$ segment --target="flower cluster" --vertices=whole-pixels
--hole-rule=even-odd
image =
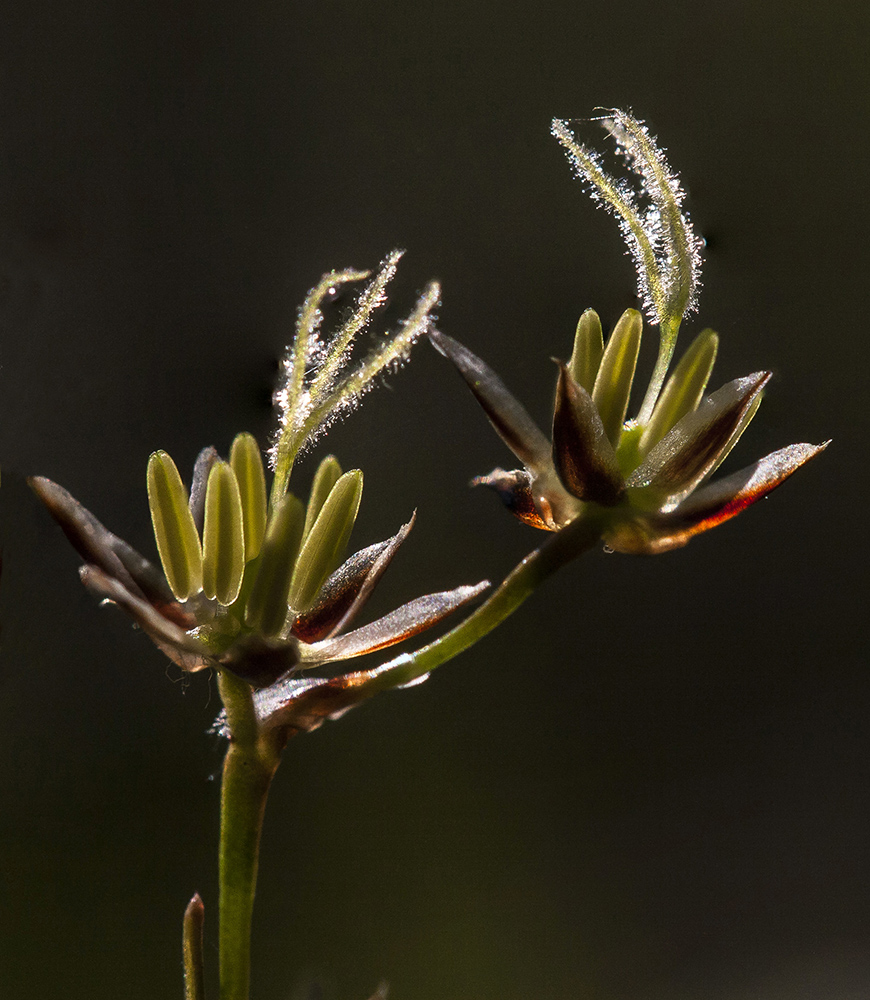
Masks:
[[[106,528],[62,487],[41,476],[30,482],[84,560],[80,576],[91,592],[124,610],[170,659],[186,671],[227,670],[251,686],[261,730],[308,731],[377,692],[421,679],[396,665],[324,678],[300,676],[301,671],[371,653],[418,634],[479,595],[487,583],[421,596],[376,621],[350,628],[414,523],[414,517],[391,538],[344,557],[362,497],[362,471],[343,472],[332,455],[319,463],[307,505],[286,489],[296,455],[339,413],[353,403],[379,373],[403,360],[413,342],[430,329],[430,313],[440,291],[430,284],[399,333],[386,340],[352,373],[341,377],[356,338],[382,301],[400,254],[394,252],[360,295],[356,307],[328,343],[319,335],[322,303],[338,285],[367,278],[367,272],[331,272],[313,289],[301,311],[295,339],[284,362],[284,379],[275,397],[282,419],[271,453],[276,471],[268,501],[264,466],[256,441],[249,433],[236,436],[226,461],[211,447],[199,453],[188,492],[173,460],[162,450],[151,455],[147,472],[148,499],[163,572]]]
[[[686,544],[690,538],[732,517],[774,489],[826,445],[794,444],[771,454],[739,472],[715,482],[709,481],[754,416],[771,373],[759,372],[729,383],[708,396],[704,395],[717,353],[718,336],[706,329],[695,340],[665,383],[683,317],[696,308],[700,274],[700,242],[683,209],[684,190],[643,123],[615,108],[599,119],[622,153],[639,189],[605,171],[598,155],[576,140],[564,121],[554,120],[552,130],[579,176],[588,183],[594,198],[615,214],[637,266],[641,299],[659,328],[659,354],[636,420],[626,420],[643,327],[641,313],[628,309],[615,326],[605,346],[600,319],[588,309],[579,320],[570,362],[559,364],[551,438],[546,437],[496,374],[479,358],[457,341],[434,329],[430,341],[456,365],[499,434],[525,468],[509,472],[499,469],[474,481],[494,488],[517,517],[536,527],[556,532],[577,519],[595,523],[609,548],[626,553],[660,553]]]
[[[123,609],[168,657],[186,671],[225,668],[263,692],[258,696],[265,724],[313,728],[312,687],[322,684],[331,693],[319,720],[366,697],[364,684],[375,672],[327,680],[293,679],[300,670],[363,655],[393,645],[430,627],[476,596],[487,586],[463,587],[418,598],[378,620],[348,631],[414,523],[412,518],[395,536],[342,558],[360,504],[363,476],[357,469],[343,474],[331,455],[320,463],[307,506],[289,493],[269,512],[262,464],[255,440],[245,433],[234,440],[229,462],[219,459],[213,448],[204,451],[197,462],[189,498],[173,461],[164,451],[151,456],[148,469],[149,500],[164,573],[106,528],[62,487],[39,476],[30,482],[84,560],[80,577],[91,592]],[[305,720],[295,719],[289,701],[308,691]],[[275,700],[278,689],[287,697]]]
[[[715,359],[718,337],[710,330],[700,334],[686,352],[664,388],[648,422],[625,421],[642,329],[641,315],[632,309],[625,312],[604,347],[600,320],[591,309],[581,317],[570,362],[559,363],[551,442],[493,371],[462,344],[435,330],[430,334],[433,344],[455,364],[505,443],[525,466],[509,472],[499,468],[473,482],[494,488],[517,518],[543,530],[558,531],[579,516],[598,519],[603,540],[612,549],[623,553],[656,554],[687,544],[690,538],[727,520],[770,492],[827,445],[794,444],[773,453],[741,471],[714,482],[708,482],[757,411],[770,372],[760,372],[730,382],[707,397],[703,394]]]

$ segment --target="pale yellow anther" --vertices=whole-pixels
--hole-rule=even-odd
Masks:
[[[593,388],[592,396],[601,417],[606,434],[614,448],[618,447],[627,410],[639,349],[642,331],[642,317],[638,311],[630,309],[624,312],[617,323],[607,343]]]
[[[243,516],[245,548],[245,560],[250,561],[258,555],[262,546],[267,518],[267,507],[265,477],[262,457],[256,441],[251,434],[241,433],[234,439],[230,454],[230,464],[237,480],[241,501]]]
[[[281,631],[288,613],[288,593],[301,541],[304,522],[304,508],[300,500],[291,494],[285,494],[274,508],[268,524],[256,569],[256,574],[246,606],[245,620],[249,627],[267,636],[276,635]]]
[[[604,349],[602,327],[597,313],[591,309],[586,309],[582,315],[577,326],[572,354],[567,366],[569,372],[577,384],[581,386],[591,395],[602,359]]]
[[[307,505],[303,538],[307,536],[313,526],[322,507],[334,486],[341,476],[342,472],[339,462],[333,455],[328,455],[320,462],[314,477]]]
[[[157,451],[150,456],[147,471],[147,487],[151,516],[160,559],[169,585],[176,597],[183,601],[202,589],[202,555],[200,541],[188,503],[188,495],[174,462],[165,451]]]
[[[688,348],[668,380],[656,404],[649,422],[643,431],[639,451],[641,457],[645,456],[683,416],[697,408],[702,398],[715,362],[719,340],[717,334],[707,328],[699,334]]]
[[[331,490],[305,540],[298,557],[289,592],[289,603],[297,613],[306,610],[315,599],[321,587],[329,575],[337,566],[348,543],[350,534],[358,512],[362,492],[363,476],[361,470],[353,470],[340,477]]]
[[[222,605],[230,605],[235,601],[241,587],[245,563],[245,543],[242,506],[238,484],[232,468],[226,461],[216,461],[210,470],[206,492],[203,538],[203,591],[208,598],[216,598]]]

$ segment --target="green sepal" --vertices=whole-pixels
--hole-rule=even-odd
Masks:
[[[577,326],[572,354],[567,366],[568,370],[575,382],[583,388],[591,395],[602,359],[604,349],[602,328],[598,314],[593,309],[586,309],[582,315]]]
[[[247,562],[254,559],[259,553],[263,543],[267,517],[267,507],[265,477],[261,453],[254,437],[248,433],[239,433],[233,441],[230,454],[230,464],[237,480],[241,501],[243,517],[245,550],[244,557]]]
[[[288,592],[301,542],[304,522],[304,507],[299,499],[289,493],[284,495],[274,508],[267,527],[256,570],[256,575],[247,602],[245,616],[246,624],[256,631],[267,636],[277,635],[283,626],[288,612]]]
[[[157,451],[150,456],[147,469],[147,487],[151,516],[160,559],[169,585],[177,599],[184,601],[202,589],[202,554],[199,536],[188,503],[188,495],[174,462],[165,451]]]
[[[326,579],[338,564],[345,550],[358,512],[363,486],[363,476],[361,470],[352,470],[340,477],[325,500],[315,521],[306,537],[298,557],[289,593],[289,603],[296,612],[305,611],[311,606]]]
[[[656,404],[649,422],[644,429],[640,444],[641,459],[670,431],[683,416],[697,408],[702,398],[715,362],[719,340],[718,335],[710,329],[705,329],[692,342],[667,382]]]
[[[642,331],[642,317],[638,311],[630,309],[623,313],[612,332],[604,352],[593,389],[592,396],[601,417],[606,434],[614,448],[618,447],[630,395],[639,349]]]
[[[238,483],[232,467],[226,461],[216,461],[210,471],[206,490],[203,538],[203,591],[208,598],[215,598],[226,607],[234,602],[240,590],[245,567],[245,539],[243,523],[243,510]]]
[[[306,513],[303,537],[307,537],[316,520],[319,513],[334,486],[341,476],[342,472],[339,462],[333,455],[328,455],[320,463],[315,474],[310,493]]]

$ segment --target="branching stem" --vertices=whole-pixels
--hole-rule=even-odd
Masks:
[[[221,805],[221,825],[219,863],[220,900],[219,960],[220,968],[220,1000],[249,1000],[251,925],[257,875],[260,839],[268,791],[279,762],[280,749],[272,735],[259,735],[250,686],[227,671],[219,674],[219,689],[226,711],[231,736],[223,771]]]

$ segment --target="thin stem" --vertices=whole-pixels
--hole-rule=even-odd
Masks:
[[[219,690],[225,707],[231,736],[223,771],[221,806],[221,828],[219,865],[220,897],[219,963],[220,967],[220,1000],[249,1000],[251,925],[258,867],[259,847],[264,813],[270,784],[279,762],[279,749],[271,739],[259,734],[250,686],[225,670],[219,676]]]
[[[511,614],[550,576],[567,563],[592,548],[600,540],[603,520],[600,508],[589,504],[584,512],[522,560],[488,599],[458,626],[435,641],[410,654],[405,654],[383,668],[384,687],[394,687],[398,676],[402,683],[410,683],[470,647],[495,628]]]

